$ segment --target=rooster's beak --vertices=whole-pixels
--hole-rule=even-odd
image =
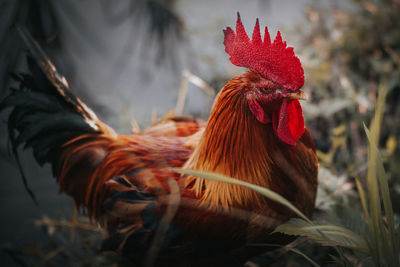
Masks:
[[[294,92],[289,95],[288,98],[295,100],[295,99],[300,100],[307,100],[308,97],[307,97],[306,93],[300,90],[296,91],[298,92]]]

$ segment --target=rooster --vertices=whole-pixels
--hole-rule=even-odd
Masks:
[[[64,77],[60,75],[41,49],[25,30],[19,30],[32,55],[28,60],[29,74],[14,75],[20,83],[19,89],[13,89],[1,104],[0,109],[12,108],[8,121],[10,139],[15,155],[20,144],[33,148],[34,156],[39,164],[50,163],[62,191],[73,197],[77,206],[82,208],[108,232],[103,244],[103,250],[114,250],[127,255],[139,265],[172,262],[176,264],[199,262],[212,263],[218,258],[220,263],[240,264],[255,253],[245,244],[258,242],[283,244],[291,239],[271,233],[276,226],[295,216],[290,210],[244,187],[176,173],[172,168],[182,168],[219,173],[273,190],[287,199],[306,215],[311,217],[314,209],[317,184],[318,163],[312,138],[305,125],[299,100],[306,98],[305,93],[299,89],[304,85],[304,74],[300,61],[278,32],[272,43],[267,27],[262,41],[258,18],[251,39],[247,36],[238,12],[236,32],[229,27],[224,30],[224,45],[232,63],[249,69],[243,74],[232,78],[221,90],[217,96],[206,124],[186,117],[172,117],[165,123],[152,126],[137,134],[121,135],[96,117],[94,112],[72,93]]]

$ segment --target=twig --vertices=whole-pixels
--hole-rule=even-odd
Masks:
[[[130,122],[132,129],[132,133],[134,134],[136,134],[140,133],[140,127],[135,117],[133,117]]]
[[[158,121],[157,114],[157,108],[153,107],[152,112],[151,120],[152,124],[156,123]]]
[[[77,221],[77,210],[75,202],[73,205],[73,211],[71,220],[70,237],[70,241],[73,242],[75,238],[76,229]]]
[[[195,85],[204,91],[208,96],[213,97],[215,96],[216,90],[209,85],[209,84],[199,77],[193,74],[186,70],[182,73],[182,78],[176,106],[175,111],[176,114],[181,115],[183,111],[185,101],[187,94],[188,88],[188,84],[189,82]]]
[[[69,221],[63,220],[56,220],[48,218],[44,218],[44,219],[35,220],[34,224],[41,226],[52,226],[65,227],[72,228],[74,227],[96,232],[102,232],[104,231],[100,228],[96,226],[90,224],[80,223],[78,222],[74,223]]]
[[[389,54],[394,62],[400,67],[400,56],[395,52],[387,45],[384,46],[385,51]]]
[[[185,73],[184,73],[182,78],[180,87],[178,95],[177,103],[176,104],[175,113],[180,115],[183,112],[184,104],[186,98],[188,87],[188,79],[185,75]]]
[[[44,256],[44,260],[45,262],[49,261],[53,258],[58,254],[63,251],[68,247],[66,246],[62,246],[60,247],[59,247],[50,252],[45,255]]]

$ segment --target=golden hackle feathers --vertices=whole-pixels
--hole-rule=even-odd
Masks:
[[[268,185],[268,178],[269,168],[271,161],[267,155],[263,155],[264,150],[260,151],[260,145],[262,136],[259,136],[257,131],[254,117],[250,112],[246,104],[242,95],[242,90],[246,86],[248,81],[243,77],[239,76],[231,80],[220,93],[213,107],[207,126],[198,146],[189,161],[183,167],[199,170],[217,172],[240,179],[246,179],[248,182],[264,186]],[[205,201],[226,206],[235,205],[248,205],[252,203],[257,206],[265,200],[252,191],[239,186],[221,183],[192,177],[186,182],[193,184],[192,190]]]
[[[317,159],[315,155],[312,139],[308,132],[300,140],[297,148],[289,148],[281,143],[275,135],[271,125],[266,125],[259,123],[248,108],[248,104],[243,95],[244,89],[251,84],[249,79],[252,79],[252,72],[234,78],[221,90],[213,107],[206,129],[190,159],[186,163],[184,168],[215,172],[247,181],[247,182],[269,188],[297,202],[297,194],[291,194],[291,190],[297,190],[296,186],[302,183],[301,189],[306,189],[309,195],[309,200],[300,201],[296,204],[314,203],[316,182]],[[262,209],[271,216],[279,217],[272,203],[249,189],[236,185],[229,184],[193,177],[189,177],[185,184],[207,205],[223,206],[228,207],[233,206],[255,209]],[[289,173],[282,172],[281,168],[290,168],[300,181],[290,181]],[[284,165],[277,155],[283,155],[291,165]],[[297,166],[304,158],[306,166]]]

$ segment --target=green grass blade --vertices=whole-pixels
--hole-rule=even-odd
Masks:
[[[347,237],[351,240],[352,240],[357,244],[362,247],[366,247],[366,244],[363,238],[349,229],[340,226],[332,225],[314,225],[304,228],[307,230],[320,230],[324,232],[325,233],[337,233],[338,235],[342,235]]]
[[[382,235],[383,239],[387,241],[387,245],[384,251],[384,254],[388,253],[392,254],[390,258],[394,259],[395,255],[396,247],[395,233],[394,218],[392,203],[391,202],[387,179],[383,164],[382,159],[376,144],[370,137],[370,133],[366,129],[367,136],[369,141],[370,149],[372,149],[376,155],[376,160],[375,164],[377,167],[379,182],[384,209],[385,215],[387,219],[387,227],[385,228],[382,222]],[[384,230],[387,229],[387,231]]]
[[[364,128],[369,142],[368,151],[368,166],[367,181],[368,203],[369,213],[366,212],[369,231],[371,237],[369,246],[373,252],[371,256],[373,257],[376,265],[381,265],[398,266],[399,262],[399,245],[396,236],[392,203],[391,202],[387,179],[381,156],[378,149],[380,127],[384,111],[386,95],[386,83],[380,83],[378,97],[375,114],[370,127],[370,132],[364,124]],[[381,203],[381,198],[383,203],[384,213],[387,219],[387,227],[384,226]],[[362,199],[363,189],[359,190],[361,199]],[[357,187],[361,188],[361,184],[357,183]]]
[[[289,235],[297,235],[306,236],[319,243],[326,246],[341,246],[351,248],[363,253],[367,253],[369,250],[367,244],[363,238],[357,234],[346,228],[334,225],[316,224],[317,223],[311,224],[303,220],[297,218],[293,218],[286,223],[281,225],[276,228],[274,232],[278,232],[283,233]]]
[[[306,259],[309,263],[315,267],[319,267],[320,265],[318,264],[305,254],[298,249],[289,247],[287,247],[287,249],[301,256]]]
[[[370,210],[368,224],[371,236],[371,246],[375,252],[373,256],[377,264],[381,263],[386,244],[382,240],[384,230],[382,220],[381,203],[378,184],[376,165],[377,154],[370,144],[368,151],[368,165],[367,180],[368,204]],[[380,129],[383,113],[384,104],[386,96],[386,92],[385,87],[381,86],[379,91],[375,114],[371,123],[370,132],[364,123],[364,128],[370,143],[378,144],[379,139]]]
[[[368,207],[367,198],[365,191],[358,177],[356,177],[355,182],[356,180],[356,184],[359,194],[359,195],[363,209],[364,215],[367,221],[369,218],[369,211]]]
[[[341,266],[346,267],[348,266],[346,259],[346,258],[341,256],[340,258],[330,254],[329,255],[337,266]]]
[[[235,184],[247,187],[261,194],[266,197],[283,205],[290,209],[307,222],[312,223],[306,216],[291,203],[287,200],[275,192],[271,191],[270,189],[251,184],[238,179],[236,179],[216,173],[183,169],[179,168],[172,168],[173,171],[188,175],[204,178],[220,182]]]
[[[383,245],[380,240],[382,237],[382,232],[383,226],[381,220],[382,216],[381,212],[380,199],[378,187],[378,183],[376,177],[376,171],[375,162],[376,154],[369,149],[368,154],[368,161],[369,165],[367,175],[367,188],[368,196],[369,218],[367,221],[370,234],[371,238],[371,246],[374,252],[373,255],[376,263],[381,262],[383,251]],[[364,126],[366,133],[368,130],[364,124]]]
[[[377,170],[379,183],[381,191],[382,200],[384,208],[384,212],[387,219],[387,227],[384,227],[382,222],[381,236],[380,239],[384,241],[382,245],[384,248],[383,253],[386,260],[393,266],[399,266],[399,245],[397,241],[392,203],[390,197],[388,182],[384,168],[382,158],[380,154],[376,142],[371,138],[371,134],[366,128],[366,132],[368,139],[370,148],[376,156],[375,163]]]
[[[286,246],[275,244],[259,244],[255,243],[257,244],[250,244],[250,246],[260,246],[271,247],[275,247],[280,248],[284,250],[290,251],[299,255],[305,258],[312,266],[316,267],[320,267],[320,265],[314,261],[308,256],[302,252],[300,250],[290,246],[290,244]]]

